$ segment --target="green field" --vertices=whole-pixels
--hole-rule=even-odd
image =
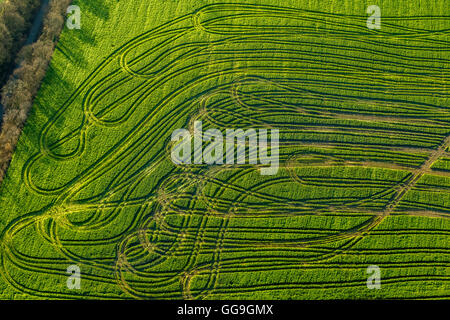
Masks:
[[[382,11],[381,30],[367,29],[366,1],[306,0],[234,0],[229,3],[205,0],[160,1],[154,0],[74,0],[81,9],[81,30],[65,28],[0,190],[0,298],[237,299],[325,299],[450,298],[450,91],[450,1],[376,1]],[[204,128],[276,128],[280,130],[280,169],[275,176],[262,176],[257,165],[207,165],[175,166],[170,157],[172,131],[179,128],[191,128],[194,120],[202,120]],[[381,267],[381,289],[368,290],[366,268],[372,264]],[[69,289],[66,284],[70,264],[81,268],[81,290]]]

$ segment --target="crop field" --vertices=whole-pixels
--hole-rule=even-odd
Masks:
[[[366,1],[308,0],[233,0],[228,2],[203,0],[74,0],[81,10],[81,29],[64,29],[0,190],[0,297],[4,299],[83,298],[152,299],[441,299],[450,297],[450,37],[450,2],[445,0],[395,1],[374,1],[381,9],[381,29],[368,29]],[[182,127],[192,131],[195,121],[202,121],[204,129],[279,129],[279,171],[274,175],[261,175],[261,164],[173,164],[171,132]],[[81,272],[81,287],[75,290],[67,287],[67,267],[77,265]],[[368,289],[368,266],[378,266],[381,272],[381,289]]]

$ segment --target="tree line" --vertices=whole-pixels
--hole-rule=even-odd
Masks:
[[[66,10],[72,0],[51,0],[44,18],[41,34],[36,42],[18,49],[16,41],[23,44],[24,39],[31,13],[36,11],[25,6],[38,6],[40,0],[6,0],[3,14],[3,19],[0,26],[0,66],[13,60],[18,67],[12,73],[1,90],[1,101],[4,111],[0,134],[0,184],[3,179],[24,124],[36,94],[44,77],[61,31],[64,25]],[[17,5],[14,10],[8,9],[13,3]],[[13,50],[17,50],[16,57],[12,58]],[[10,28],[14,31],[13,25],[17,28],[16,32],[9,32]]]
[[[22,46],[26,38],[26,35],[31,24],[33,17],[37,10],[40,4],[40,0],[6,0],[0,3],[0,83],[4,82],[9,72],[13,66],[15,56]]]

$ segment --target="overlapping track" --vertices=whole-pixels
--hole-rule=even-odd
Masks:
[[[273,290],[301,290],[304,297],[314,290],[365,288],[365,267],[373,262],[391,271],[382,280],[386,285],[439,283],[449,288],[449,228],[399,226],[391,229],[380,226],[389,217],[409,219],[410,214],[447,221],[450,171],[431,169],[434,163],[448,155],[450,140],[448,93],[448,30],[427,30],[408,27],[411,17],[384,17],[382,32],[366,30],[364,16],[348,16],[272,6],[232,4],[208,5],[128,41],[102,62],[69,98],[40,132],[40,151],[29,158],[21,173],[29,191],[54,198],[50,206],[11,221],[1,234],[1,275],[15,289],[32,295],[63,298],[80,295],[64,288],[65,281],[40,286],[47,278],[64,279],[68,264],[79,264],[88,287],[82,294],[98,297],[167,298],[204,298],[240,295],[259,291],[270,297]],[[170,136],[174,129],[191,126],[195,119],[212,128],[278,128],[280,132],[280,170],[276,176],[260,176],[257,165],[173,167],[170,158]],[[377,236],[389,242],[397,235],[412,236],[410,244],[377,243]],[[19,243],[25,236],[34,239],[29,247]],[[41,280],[32,283],[25,281],[28,273]],[[313,271],[314,277],[291,276]],[[428,194],[444,195],[443,203]],[[421,245],[419,238],[435,237]],[[422,297],[434,296],[433,288]],[[448,16],[433,18],[449,22]],[[51,167],[47,177],[40,172]],[[430,258],[419,256],[426,251]]]

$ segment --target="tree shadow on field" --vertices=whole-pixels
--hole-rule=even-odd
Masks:
[[[47,123],[56,113],[67,99],[76,89],[73,84],[62,77],[62,73],[58,68],[58,64],[53,64],[51,63],[48,68],[40,91],[33,102],[33,106],[30,111],[29,119],[35,118],[37,112],[40,117],[44,117],[45,120],[41,120],[37,123],[34,121],[29,121],[29,123],[24,129],[31,130],[30,132],[34,135],[42,130],[41,126],[44,122]],[[62,87],[62,90],[56,90],[60,95],[55,95],[55,90],[49,89],[49,86],[55,85],[58,87]],[[62,114],[61,118],[65,118],[66,114]],[[64,128],[61,121],[60,129]],[[32,127],[34,128],[27,128]]]
[[[83,4],[81,10],[86,10],[90,12],[94,15],[103,20],[107,20],[109,17],[109,8],[104,4],[105,0],[91,0],[83,2]]]
[[[77,45],[72,45],[68,47],[65,42],[60,42],[55,49],[55,50],[59,52],[67,59],[69,63],[78,65],[79,66],[83,68],[86,68],[88,63],[85,57],[84,58],[84,53],[81,46]]]
[[[97,42],[96,38],[93,33],[92,29],[85,27],[86,28],[81,27],[81,29],[77,30],[71,30],[65,29],[55,49],[61,53],[73,64],[77,64],[83,68],[87,67],[88,63],[85,51],[86,47],[91,47],[96,46]]]

